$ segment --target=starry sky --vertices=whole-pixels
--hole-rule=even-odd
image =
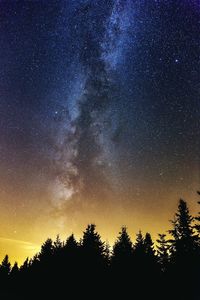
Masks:
[[[16,259],[20,262],[37,251],[41,242],[49,236],[54,238],[58,232],[64,238],[73,232],[79,238],[86,225],[91,222],[96,223],[103,238],[108,240],[112,243],[122,225],[127,225],[132,237],[140,229],[151,232],[153,237],[169,228],[169,220],[173,217],[179,198],[182,197],[188,201],[193,212],[196,208],[196,191],[199,187],[200,177],[200,61],[200,0],[39,0],[0,0],[0,221],[0,255],[9,254],[12,260]]]

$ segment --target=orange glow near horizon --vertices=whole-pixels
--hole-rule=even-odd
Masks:
[[[0,237],[0,259],[2,260],[6,253],[8,254],[12,265],[16,260],[21,265],[27,257],[31,258],[40,251],[41,244],[49,237],[55,240],[58,233],[63,241],[72,233],[74,233],[77,240],[81,239],[85,227],[90,223],[95,223],[97,226],[97,230],[101,236],[103,241],[109,242],[112,248],[112,246],[117,237],[120,230],[121,226],[126,226],[133,242],[134,243],[136,235],[139,230],[142,230],[143,234],[150,232],[155,243],[158,233],[167,233],[167,231],[171,226],[169,220],[173,219],[174,214],[177,208],[178,200],[172,202],[170,207],[169,202],[168,203],[169,209],[167,211],[164,205],[157,208],[157,213],[147,213],[143,208],[135,210],[130,206],[125,209],[115,207],[113,211],[99,211],[99,214],[95,216],[93,213],[88,213],[84,215],[79,214],[77,217],[77,222],[75,222],[75,218],[71,217],[68,222],[63,215],[57,217],[57,218],[45,216],[35,219],[35,223],[31,218],[30,223],[26,221],[26,225],[21,222],[22,217],[19,215],[18,224],[14,224],[18,229],[12,232],[5,231],[8,225],[8,229],[13,222],[5,222],[3,225],[5,235]],[[199,208],[197,203],[198,197],[194,192],[190,197],[191,201],[188,201],[190,212],[196,216]],[[9,238],[4,237],[9,235]]]

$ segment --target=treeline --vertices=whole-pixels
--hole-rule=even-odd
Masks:
[[[172,228],[168,235],[160,234],[154,245],[150,233],[143,234],[140,230],[136,237],[136,241],[132,242],[125,226],[122,228],[112,249],[102,240],[94,224],[88,225],[81,240],[77,241],[72,233],[63,243],[57,235],[56,241],[48,238],[41,247],[40,252],[31,259],[26,259],[23,265],[19,268],[16,262],[12,268],[7,254],[0,265],[0,279],[2,299],[102,299],[113,299],[117,297],[124,299],[150,299],[195,300],[200,299],[199,283],[200,279],[200,213],[197,217],[191,216],[186,202],[180,199],[177,211],[172,222]]]

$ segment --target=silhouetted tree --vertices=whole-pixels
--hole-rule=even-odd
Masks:
[[[139,254],[144,252],[144,240],[141,230],[140,230],[136,236],[136,242],[134,246],[134,252],[136,255],[138,251]]]
[[[0,267],[0,282],[5,291],[5,293],[7,292],[9,275],[11,270],[11,264],[10,264],[8,255],[5,255],[4,259],[3,259],[1,264]]]
[[[21,273],[22,272],[26,272],[28,270],[29,264],[29,259],[28,256],[20,268]]]
[[[178,206],[178,210],[173,221],[172,220],[173,229],[169,231],[173,238],[170,242],[171,242],[170,253],[171,257],[170,259],[171,265],[170,263],[171,274],[172,288],[179,298],[184,299],[193,299],[195,290],[194,286],[196,269],[197,265],[197,258],[198,254],[197,249],[197,245],[198,241],[197,236],[194,231],[193,222],[194,218],[190,215],[188,207],[186,202],[181,199]],[[184,286],[186,288],[183,290],[180,285]]]
[[[175,217],[173,221],[172,220],[173,228],[173,229],[168,231],[173,236],[173,240],[171,240],[172,245],[171,250],[173,256],[176,257],[183,254],[185,255],[187,254],[191,255],[196,248],[197,246],[197,236],[194,232],[194,228],[193,224],[194,218],[190,215],[189,210],[185,201],[181,199],[178,206],[178,211],[175,215]]]
[[[159,239],[157,239],[157,249],[158,261],[160,265],[162,271],[163,273],[166,269],[168,265],[169,261],[169,243],[167,239],[166,241],[166,234],[159,234]]]
[[[11,264],[10,264],[8,255],[5,255],[4,259],[2,261],[0,268],[0,273],[1,273],[3,277],[7,277],[9,274],[11,270]]]
[[[41,247],[41,250],[38,256],[38,257],[40,261],[49,261],[50,258],[53,254],[54,246],[53,248],[53,243],[52,239],[48,238]]]
[[[60,251],[62,249],[63,243],[62,243],[60,238],[58,234],[56,237],[56,239],[53,244],[54,252]]]
[[[151,237],[150,233],[146,233],[144,241],[144,247],[146,254],[150,257],[156,258],[155,257],[155,255],[154,244]]]
[[[130,267],[130,261],[132,260],[132,256],[133,252],[132,243],[127,231],[126,227],[122,227],[121,231],[113,247],[112,264],[113,268],[114,266],[126,269],[129,265]]]
[[[74,234],[71,234],[67,239],[65,244],[64,247],[65,248],[70,251],[76,251],[78,247],[78,244],[74,236]]]
[[[82,281],[83,287],[86,283],[87,284],[88,279],[95,289],[98,287],[100,281],[105,284],[105,277],[104,277],[106,269],[105,250],[104,242],[101,241],[101,239],[100,235],[96,231],[96,226],[93,224],[89,224],[83,234],[83,237],[81,245],[81,269]],[[104,291],[103,290],[98,292],[100,293]]]
[[[112,292],[116,291],[115,297],[122,297],[125,299],[127,298],[129,293],[130,293],[131,288],[132,276],[129,275],[132,273],[133,253],[132,243],[129,235],[128,235],[126,227],[122,227],[121,232],[120,230],[119,235],[113,247],[113,250],[111,260],[111,264],[112,284],[113,282],[112,288]],[[126,286],[126,289],[123,287]],[[117,285],[117,290],[116,288]]]
[[[15,278],[19,272],[19,269],[18,264],[19,263],[15,262],[10,272],[10,277]]]
[[[133,274],[133,279],[137,288],[141,291],[140,296],[141,299],[145,299],[149,297],[149,299],[151,299],[155,298],[154,291],[154,284],[155,280],[159,285],[158,278],[158,272],[159,270],[155,253],[154,246],[151,236],[148,232],[145,236],[144,238],[140,230],[136,238],[136,242],[134,246],[133,257],[134,262],[133,269],[134,273]],[[145,286],[145,289],[142,287]]]
[[[15,296],[16,298],[16,293],[18,290],[20,282],[19,281],[19,269],[18,264],[19,263],[15,262],[10,272],[9,279],[10,279],[10,283],[9,281],[10,288]]]
[[[83,248],[85,252],[88,251],[92,256],[93,254],[96,256],[103,257],[105,248],[104,249],[104,244],[101,240],[101,239],[100,235],[96,232],[96,225],[92,224],[90,225],[88,225],[84,233],[83,232],[82,246],[82,250]]]

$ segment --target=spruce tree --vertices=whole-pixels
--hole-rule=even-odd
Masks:
[[[171,250],[174,255],[188,254],[188,255],[192,254],[195,250],[197,246],[197,235],[195,235],[193,223],[194,219],[190,214],[189,211],[187,204],[184,200],[180,199],[178,207],[178,210],[173,221],[171,221],[173,226],[173,229],[169,231],[173,238],[171,241],[172,245],[172,249]]]
[[[53,244],[54,252],[60,251],[63,245],[62,243],[59,234],[58,236],[57,234],[56,239]]]
[[[1,275],[5,278],[10,274],[11,268],[11,264],[10,264],[8,255],[5,255],[4,259],[3,259],[1,264],[0,267],[0,271]]]
[[[83,235],[82,244],[82,248],[85,253],[92,258],[103,258],[104,256],[105,251],[104,242],[101,241],[101,237],[100,236],[96,231],[96,225],[92,224],[91,224],[89,225],[88,225]]]
[[[12,278],[15,278],[19,272],[19,269],[18,264],[19,263],[15,262],[11,270],[10,275]]]
[[[64,247],[65,248],[68,250],[71,250],[72,251],[77,249],[78,248],[78,244],[74,236],[74,234],[71,234],[67,239],[65,244]]]
[[[121,232],[120,232],[116,242],[115,243],[113,247],[113,251],[112,262],[114,264],[125,265],[130,263],[130,259],[132,258],[133,251],[132,244],[131,240],[127,232],[127,231],[126,227],[122,227]]]
[[[184,200],[180,199],[177,212],[173,221],[172,220],[173,229],[168,232],[172,235],[172,240],[170,240],[170,266],[169,273],[171,285],[172,290],[174,294],[179,299],[193,299],[195,292],[196,286],[195,282],[196,275],[198,271],[199,266],[198,259],[199,261],[197,247],[198,241],[197,236],[195,233],[193,224],[194,218],[190,214],[187,204]]]
[[[159,238],[159,239],[155,240],[157,241],[157,249],[158,261],[160,265],[162,272],[166,272],[165,271],[169,262],[169,243],[167,239],[166,241],[166,234],[158,234]]]
[[[38,256],[40,261],[48,261],[53,254],[54,250],[54,248],[52,239],[48,238],[41,247],[41,250]]]

